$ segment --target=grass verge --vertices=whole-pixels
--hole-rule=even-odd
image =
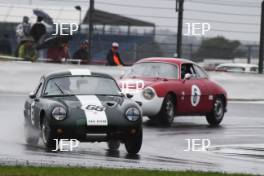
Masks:
[[[216,173],[209,172],[205,172],[185,171],[163,171],[151,170],[129,169],[117,169],[95,168],[74,168],[52,167],[15,167],[3,166],[5,167],[0,166],[0,176],[206,176],[245,176],[247,175],[239,174]]]

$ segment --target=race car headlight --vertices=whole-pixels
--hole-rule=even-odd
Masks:
[[[130,121],[137,121],[140,117],[140,111],[136,108],[128,108],[125,115],[126,115],[126,118]]]
[[[142,93],[144,98],[148,100],[150,100],[154,98],[155,94],[155,92],[152,88],[148,87],[149,88],[144,89]]]
[[[62,107],[55,107],[52,112],[52,115],[54,119],[59,120],[64,120],[66,117],[66,110]]]

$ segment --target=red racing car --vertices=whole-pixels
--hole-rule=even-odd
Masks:
[[[152,120],[158,120],[162,125],[167,126],[171,125],[175,116],[181,115],[199,115],[206,116],[208,123],[212,126],[216,126],[220,124],[226,111],[227,103],[227,93],[222,87],[209,79],[207,73],[199,66],[195,63],[185,59],[167,58],[147,58],[140,60],[131,67],[119,80],[119,84],[123,92],[132,97],[132,99],[142,105],[143,115],[147,116]]]

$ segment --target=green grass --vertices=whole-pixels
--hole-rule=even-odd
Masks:
[[[73,168],[51,167],[53,168],[47,167],[4,167],[0,166],[0,176],[206,176],[226,176],[224,175],[231,176],[242,176],[242,174],[235,174],[215,173],[211,173],[188,171],[162,171],[152,170],[120,169],[116,169],[94,168]]]

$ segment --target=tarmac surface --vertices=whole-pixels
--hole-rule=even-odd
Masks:
[[[128,156],[123,145],[120,148],[119,152],[112,153],[108,151],[106,143],[81,143],[79,147],[69,152],[62,152],[50,153],[45,151],[41,141],[37,147],[27,146],[24,141],[23,130],[23,106],[24,102],[27,97],[25,94],[16,94],[0,93],[0,165],[23,165],[46,166],[67,166],[94,167],[129,168],[163,169],[168,170],[192,170],[249,173],[264,175],[264,127],[263,102],[229,102],[228,109],[221,126],[217,128],[210,128],[207,123],[204,117],[176,117],[171,128],[162,128],[154,125],[150,125],[146,117],[144,119],[144,136],[142,149],[138,155],[134,156]],[[185,151],[188,147],[187,139],[209,139],[212,145],[204,151]],[[202,146],[195,146],[199,149]]]
[[[221,126],[217,128],[210,128],[207,123],[204,117],[176,117],[171,128],[162,128],[154,125],[150,125],[148,120],[144,117],[143,143],[142,148],[139,154],[135,156],[128,156],[123,145],[120,148],[119,152],[108,152],[106,143],[81,143],[79,147],[70,152],[65,152],[49,153],[45,151],[41,140],[36,148],[25,144],[23,130],[23,106],[28,93],[33,90],[39,80],[41,75],[52,71],[73,68],[87,68],[93,71],[98,71],[110,74],[117,78],[128,68],[121,67],[87,66],[72,65],[18,62],[0,62],[0,165],[23,165],[46,166],[67,166],[94,167],[129,168],[159,169],[172,170],[192,170],[249,173],[264,175],[264,116],[263,112],[264,102],[264,93],[263,89],[264,81],[264,75],[219,73],[210,73],[211,78],[219,83],[227,90],[229,99],[243,100],[244,101],[229,102],[227,112]],[[201,140],[210,140],[211,146],[204,151],[185,151],[188,147],[188,140],[196,140],[195,150],[201,149]],[[259,100],[257,101],[247,101],[249,100]]]

